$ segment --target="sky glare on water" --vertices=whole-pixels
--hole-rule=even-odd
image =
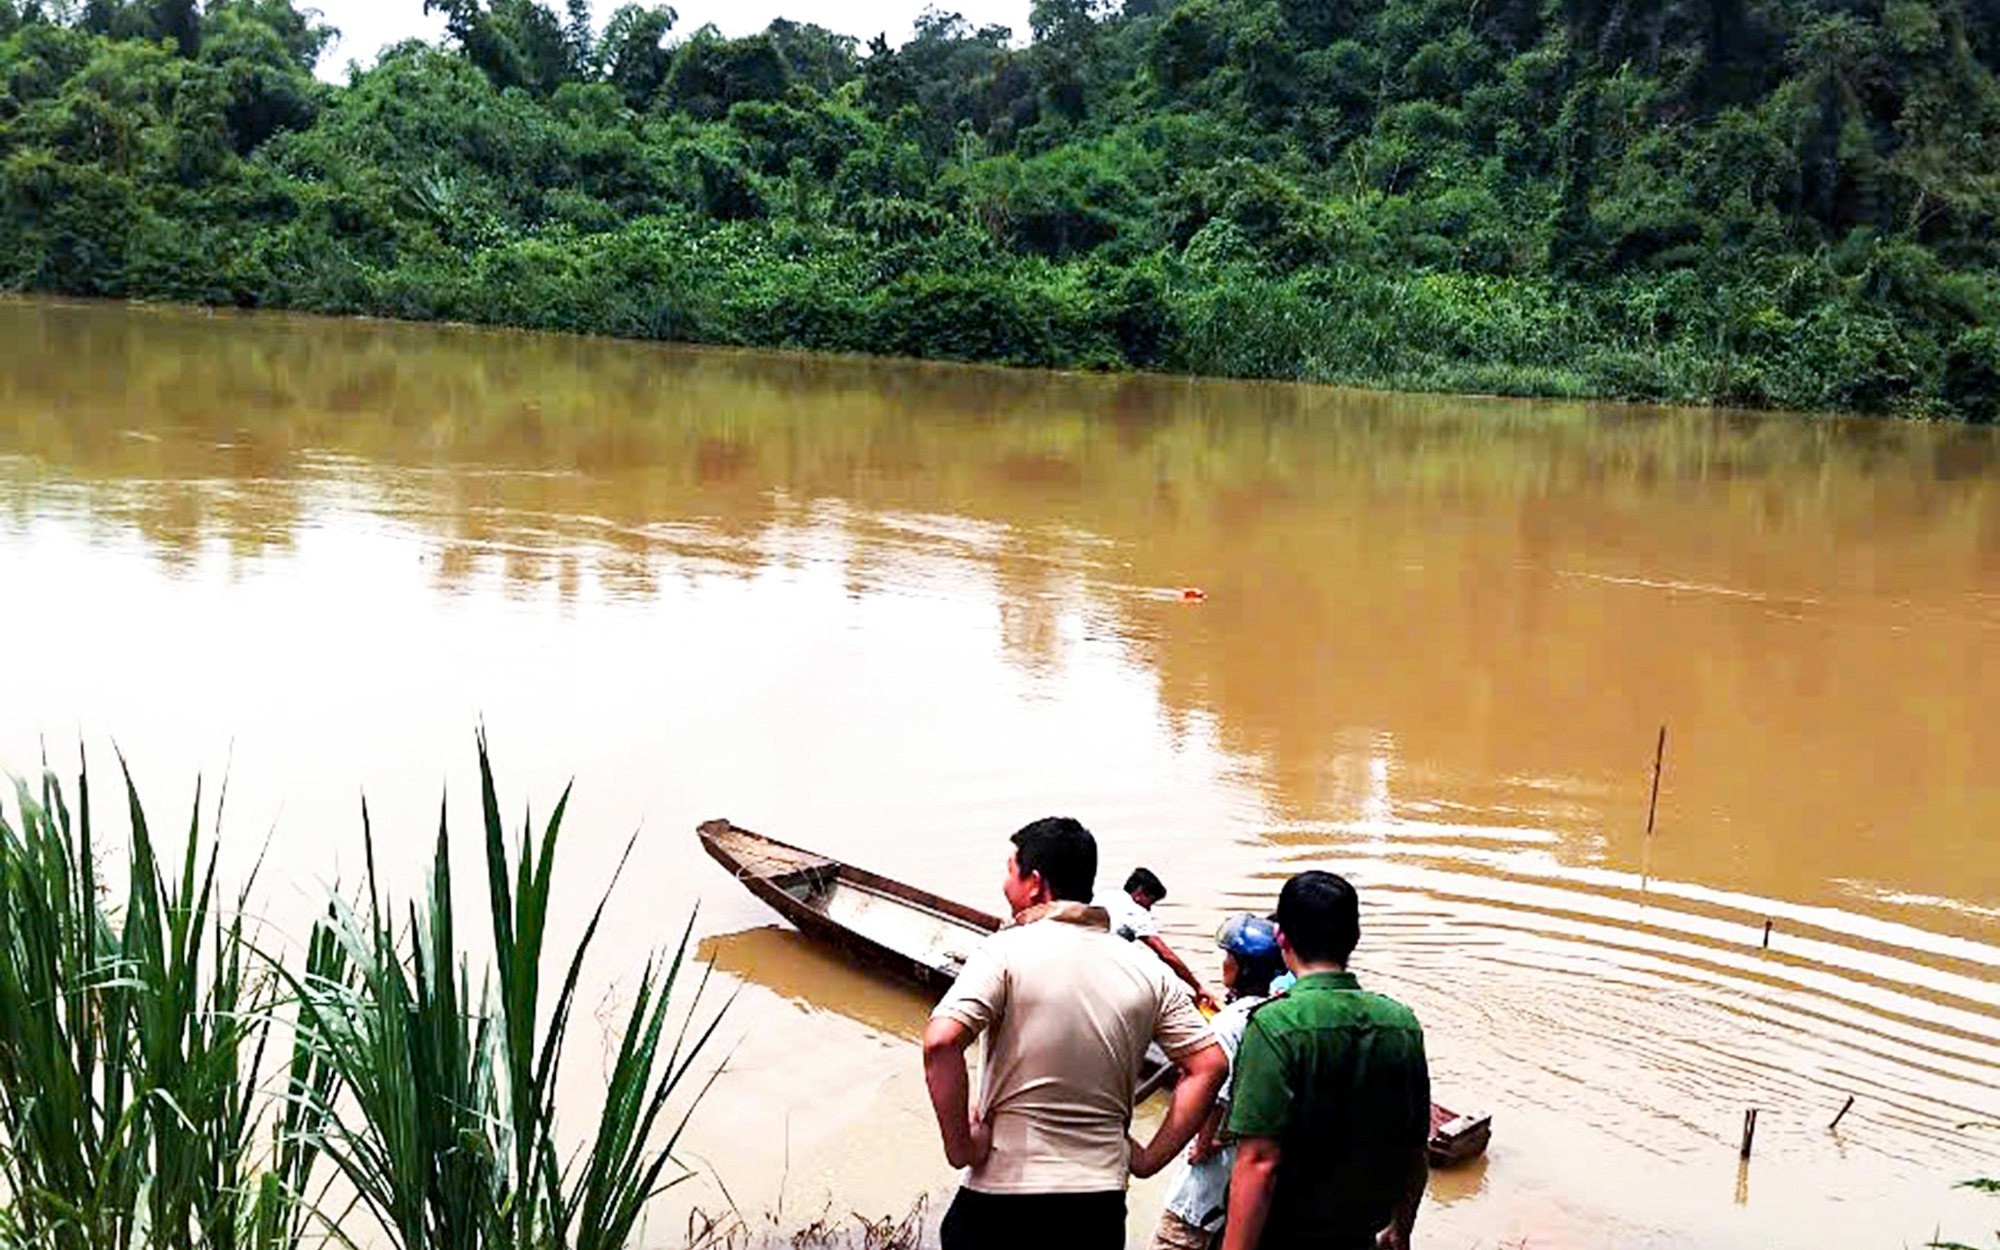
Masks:
[[[866,40],[881,32],[898,45],[910,36],[914,21],[926,6],[913,0],[754,0],[727,4],[712,0],[693,0],[672,5],[679,16],[674,31],[680,36],[712,23],[725,35],[735,37],[756,33],[778,17],[819,25]],[[341,80],[350,61],[370,64],[384,47],[407,38],[437,39],[443,31],[442,14],[425,12],[421,0],[318,0],[300,6],[318,9],[324,20],[342,33],[323,58],[319,73],[328,80]],[[1001,24],[1011,27],[1018,38],[1026,36],[1029,7],[1025,0],[970,0],[936,5],[947,12],[958,12],[974,25]],[[611,0],[596,0],[592,7],[599,26],[620,5]]]

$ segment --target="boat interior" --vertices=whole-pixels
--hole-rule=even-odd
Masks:
[[[986,935],[985,930],[917,902],[846,877],[837,864],[800,868],[771,878],[772,883],[802,904],[868,941],[955,975],[971,951]]]

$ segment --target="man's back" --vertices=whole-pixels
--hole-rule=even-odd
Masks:
[[[1108,896],[1098,895],[1109,916],[1109,927],[1113,935],[1128,941],[1139,941],[1157,935],[1158,930],[1150,911],[1129,895],[1121,892]]]
[[[1310,1244],[1323,1247],[1373,1246],[1375,1234],[1390,1224],[1412,1151],[1420,1153],[1429,1130],[1429,1081],[1421,1030],[1412,1011],[1391,999],[1362,991],[1351,973],[1316,972],[1254,1011],[1236,1056],[1228,1130],[1232,1136],[1270,1138],[1281,1146],[1276,1185],[1260,1245],[1267,1248]]]
[[[1127,1130],[1138,1067],[1148,1043],[1156,1039],[1177,1059],[1210,1043],[1209,1032],[1186,993],[1153,956],[1109,934],[1103,910],[1061,902],[1048,907],[1041,918],[1000,931],[974,952],[934,1015],[955,1019],[986,1038],[979,1116],[992,1130],[992,1152],[968,1177],[967,1188],[988,1193],[1098,1192],[1123,1189],[1127,1179]]]

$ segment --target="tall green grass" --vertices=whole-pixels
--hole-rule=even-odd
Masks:
[[[124,1250],[128,1247],[236,1247],[252,1224],[244,1210],[255,1135],[255,1085],[271,1018],[270,983],[251,958],[240,906],[226,919],[217,910],[213,849],[204,859],[196,814],[177,874],[164,872],[140,804],[126,776],[133,842],[121,901],[99,875],[87,778],[80,783],[74,816],[53,776],[44,779],[39,800],[18,784],[19,830],[0,817],[0,1174],[6,1186],[3,1234],[15,1244],[61,1250]]]
[[[660,1138],[667,1103],[691,1075],[720,1015],[688,1045],[689,1012],[668,1048],[670,1008],[690,944],[687,929],[665,970],[649,965],[640,978],[592,1137],[568,1152],[558,1132],[555,1095],[582,966],[602,915],[601,899],[544,1014],[541,978],[558,834],[568,799],[565,793],[536,842],[528,829],[508,848],[483,738],[480,744],[481,794],[497,994],[482,982],[477,992],[455,928],[448,829],[440,822],[427,892],[400,923],[378,889],[369,830],[367,889],[359,906],[336,905],[320,930],[345,955],[338,968],[296,979],[302,1038],[338,1079],[307,1107],[322,1122],[326,1153],[356,1195],[405,1250],[476,1250],[480,1247],[614,1249],[630,1242],[647,1201],[662,1188],[687,1113]]]
[[[680,1178],[671,1153],[705,1087],[692,1084],[721,1012],[695,1030],[696,1009],[679,1010],[692,922],[667,962],[645,968],[615,1054],[593,1131],[563,1136],[554,1101],[579,982],[606,900],[564,960],[553,998],[542,993],[556,853],[567,794],[538,834],[505,837],[484,736],[478,745],[493,975],[476,975],[454,915],[449,830],[441,818],[427,890],[400,909],[380,889],[366,812],[367,879],[357,900],[336,893],[298,960],[267,953],[244,928],[245,897],[219,904],[214,834],[202,834],[199,796],[179,864],[165,872],[129,773],[124,779],[132,833],[122,896],[102,881],[85,772],[73,814],[52,774],[37,794],[17,783],[18,827],[0,816],[0,1246],[50,1250],[287,1250],[315,1238],[427,1250],[612,1250],[632,1243],[649,1199]]]

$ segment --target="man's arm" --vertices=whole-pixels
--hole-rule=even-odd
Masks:
[[[1182,1071],[1167,1114],[1149,1142],[1132,1152],[1131,1171],[1140,1178],[1149,1177],[1160,1171],[1186,1146],[1209,1111],[1217,1091],[1228,1072],[1228,1062],[1220,1046],[1211,1041],[1176,1061]]]
[[[1418,1209],[1427,1186],[1429,1170],[1427,1148],[1431,1122],[1430,1083],[1427,1062],[1419,1033],[1412,1059],[1404,1164],[1399,1175],[1395,1211],[1391,1225],[1378,1235],[1378,1245],[1384,1250],[1407,1250]]]
[[[1262,1237],[1275,1188],[1281,1148],[1276,1138],[1248,1137],[1240,1140],[1230,1181],[1223,1250],[1255,1250]]]
[[[1400,1179],[1400,1187],[1393,1222],[1378,1238],[1378,1245],[1384,1250],[1408,1250],[1415,1220],[1428,1180],[1428,1160],[1425,1147],[1419,1146],[1409,1154]]]
[[[948,1164],[957,1169],[982,1163],[991,1150],[990,1128],[973,1122],[969,1112],[970,1084],[965,1054],[976,1034],[960,1021],[949,1018],[933,1018],[926,1028],[923,1043],[926,1082]]]
[[[1191,989],[1197,1004],[1211,1011],[1216,1010],[1218,1005],[1213,997],[1199,979],[1171,947],[1158,935],[1149,935],[1138,939],[1153,950]]]
[[[1227,1111],[1227,1105],[1224,1099],[1218,1098],[1198,1128],[1190,1145],[1188,1157],[1191,1163],[1199,1163],[1216,1154],[1222,1148],[1218,1138],[1222,1130]]]

